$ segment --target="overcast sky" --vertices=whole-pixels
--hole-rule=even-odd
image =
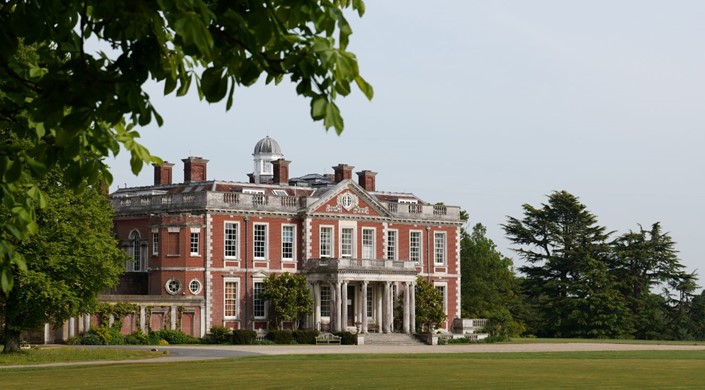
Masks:
[[[161,86],[149,92],[166,123],[162,128],[150,127],[141,130],[143,143],[156,155],[175,163],[174,180],[183,180],[181,159],[191,155],[209,158],[208,179],[246,181],[251,168],[254,143],[267,134],[278,141],[291,165],[291,177],[311,173],[332,173],[332,166],[340,163],[377,171],[377,190],[413,192],[426,201],[457,205],[468,211],[472,224],[483,223],[501,251],[521,263],[512,252],[500,226],[508,216],[521,217],[521,204],[540,205],[553,190],[567,190],[579,198],[607,229],[622,233],[660,221],[676,242],[683,262],[690,271],[698,269],[705,286],[705,257],[701,246],[705,236],[705,33],[705,0],[464,1],[368,0],[365,17],[350,16],[354,31],[350,47],[357,54],[363,76],[375,86],[375,97],[370,103],[357,91],[340,102],[346,129],[340,137],[310,120],[308,101],[296,96],[293,86],[284,82],[278,87],[259,85],[236,92],[234,109],[226,113],[224,104],[209,105],[194,98],[160,98]],[[153,181],[151,166],[137,178],[129,172],[128,156],[123,152],[112,164],[115,179],[113,187],[148,185]]]

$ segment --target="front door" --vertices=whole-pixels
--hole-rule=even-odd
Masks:
[[[356,287],[348,285],[347,289],[347,326],[355,326],[355,316],[356,312],[354,303],[355,301],[355,295]]]

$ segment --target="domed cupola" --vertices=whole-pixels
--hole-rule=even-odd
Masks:
[[[273,176],[273,168],[271,162],[283,158],[283,155],[280,147],[277,141],[267,135],[266,137],[258,141],[255,146],[253,154],[254,164],[254,169],[253,174],[255,183],[271,183]]]

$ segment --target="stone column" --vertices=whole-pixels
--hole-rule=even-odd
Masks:
[[[72,337],[76,336],[75,325],[75,321],[74,317],[70,317],[68,321],[68,329],[69,327],[68,337]]]
[[[416,333],[415,312],[415,292],[416,286],[414,282],[410,283],[410,325],[411,333]]]
[[[368,281],[362,281],[360,305],[361,309],[360,311],[361,333],[367,333],[368,329],[368,324],[367,301],[368,300],[367,293]]]
[[[44,331],[43,344],[49,344],[50,342],[50,325],[49,323],[45,323],[44,326]]]
[[[91,326],[91,315],[89,314],[84,314],[83,318],[84,324],[84,331],[89,331]]]
[[[348,322],[347,324],[348,314],[348,282],[344,280],[341,284],[341,330],[345,331],[347,328]]]
[[[382,284],[377,283],[374,288],[376,292],[376,296],[375,305],[377,314],[376,316],[377,332],[382,334],[383,330],[383,312],[384,314],[383,304],[384,288]]]
[[[171,322],[170,327],[171,330],[176,330],[177,314],[177,306],[171,306],[170,311],[170,318]]]
[[[314,307],[314,321],[313,328],[319,331],[321,330],[321,298],[320,293],[321,287],[318,282],[314,282],[313,285]]]
[[[403,295],[404,299],[403,316],[403,333],[409,334],[410,304],[410,282],[404,282],[404,291]]]
[[[143,333],[147,333],[146,313],[146,307],[142,304],[140,307],[140,328]]]
[[[384,283],[383,306],[383,320],[382,324],[384,333],[390,333],[391,330],[390,319],[391,318],[389,310],[391,305],[390,306],[391,294],[391,283],[386,281]]]
[[[337,300],[336,293],[336,282],[331,281],[329,286],[330,290],[330,303],[329,330],[331,332],[336,331],[336,314],[337,310],[336,305]]]

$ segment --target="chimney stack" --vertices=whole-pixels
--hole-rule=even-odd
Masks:
[[[194,157],[192,156],[182,160],[184,163],[184,183],[206,181],[207,175],[207,165],[208,161],[200,157]]]
[[[365,190],[369,192],[375,192],[375,177],[377,173],[369,170],[364,170],[362,171],[356,172],[358,176],[358,184]]]
[[[289,176],[289,165],[291,161],[286,160],[282,158],[278,159],[279,160],[272,161],[273,169],[273,184],[277,184],[279,185],[284,184],[288,184]]]
[[[344,180],[348,180],[352,179],[352,171],[354,167],[349,165],[340,163],[336,166],[332,167],[334,170],[334,182],[337,184]]]
[[[154,167],[154,185],[168,185],[172,184],[172,168],[174,164],[167,161],[163,161],[162,165],[152,164]]]

